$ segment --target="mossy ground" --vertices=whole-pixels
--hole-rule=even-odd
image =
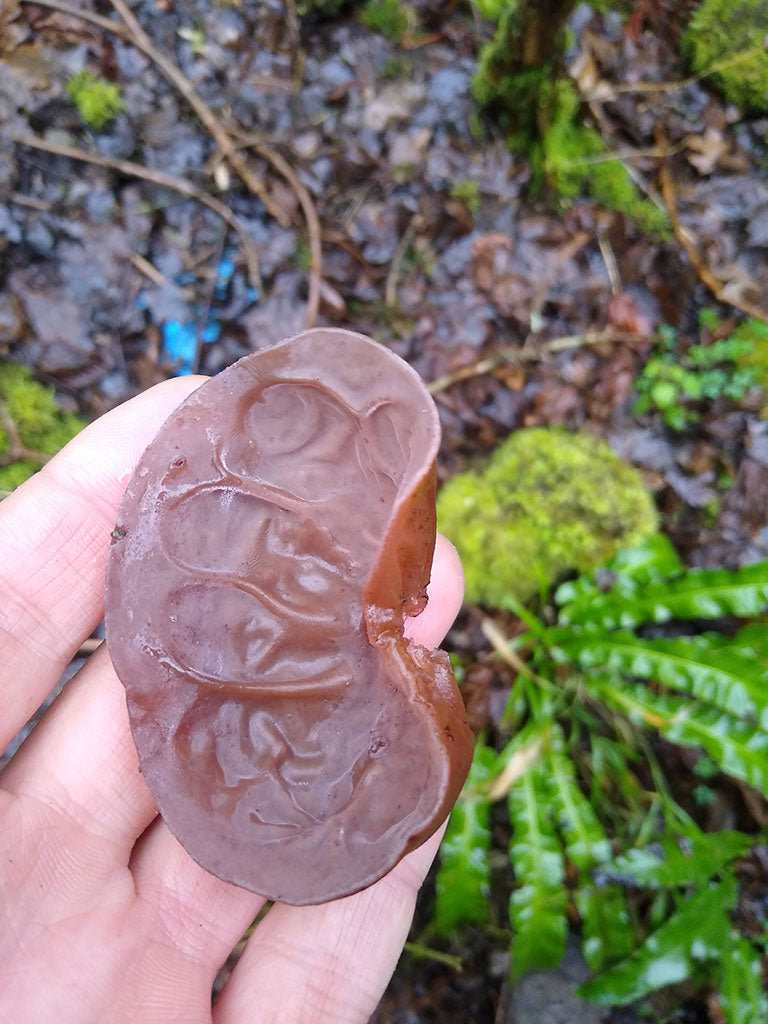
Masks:
[[[0,401],[16,427],[19,440],[26,449],[48,456],[55,454],[85,426],[85,421],[73,413],[63,411],[58,405],[53,390],[38,383],[25,368],[14,364],[0,362]],[[41,467],[42,462],[24,457],[0,466],[0,497],[16,488]],[[0,457],[9,455],[11,451],[11,438],[0,427]]]
[[[635,545],[655,533],[659,524],[655,507],[636,470],[621,461],[605,443],[590,435],[543,427],[519,430],[499,446],[483,468],[458,475],[448,482],[438,496],[438,526],[457,547],[465,566],[468,601],[502,609],[533,600],[568,570],[588,571],[605,562],[622,547]]]
[[[743,53],[746,58],[724,67],[712,76],[728,100],[744,109],[768,111],[768,47],[764,44],[768,30],[768,0],[704,0],[692,19],[683,40],[683,49],[696,73],[704,73],[714,66],[720,66]]]
[[[125,107],[118,87],[101,79],[90,70],[84,69],[72,75],[67,84],[67,92],[77,107],[82,120],[90,127],[97,131],[102,129]]]
[[[663,239],[671,234],[666,212],[641,195],[625,167],[609,153],[598,131],[583,121],[581,110],[581,101],[575,86],[568,78],[558,76],[554,62],[535,69],[506,73],[510,38],[514,38],[513,11],[507,11],[502,14],[495,36],[481,51],[471,89],[476,101],[497,117],[511,148],[530,158],[532,170],[532,191],[536,194],[545,190],[567,203],[586,195],[607,208],[615,210],[633,219],[645,233]]]

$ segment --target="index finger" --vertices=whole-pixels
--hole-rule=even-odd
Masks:
[[[125,486],[140,456],[168,416],[206,378],[186,377],[166,381],[105,415],[82,432],[42,470],[0,504],[0,751],[44,700],[79,647],[103,616],[103,587],[111,533]]]

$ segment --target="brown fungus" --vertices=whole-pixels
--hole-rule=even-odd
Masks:
[[[126,491],[113,537],[107,572],[107,640],[113,664],[126,689],[131,725],[143,772],[166,822],[194,859],[214,874],[273,899],[304,905],[344,896],[371,884],[435,831],[459,794],[472,757],[472,738],[447,657],[403,638],[404,618],[423,609],[435,540],[435,462],[440,430],[434,405],[416,373],[387,349],[348,331],[319,329],[250,355],[203,385],[172,414],[142,457]]]

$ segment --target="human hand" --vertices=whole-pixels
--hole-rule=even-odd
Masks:
[[[260,897],[209,875],[189,857],[158,816],[154,800],[141,775],[129,728],[124,694],[103,644],[68,686],[0,777],[0,1021],[16,1024],[125,1024],[194,1024],[213,1020],[217,1024],[366,1024],[394,969],[409,928],[417,892],[439,845],[439,834],[402,860],[386,877],[357,895],[316,907],[273,906],[256,928],[213,1010],[210,991],[217,972],[265,902]],[[0,751],[46,697],[77,650],[103,616],[103,584],[110,537],[122,493],[139,456],[167,416],[202,380],[188,377],[164,383],[98,420],[0,507]],[[427,647],[439,643],[460,607],[463,587],[458,555],[439,537],[427,610],[409,623],[408,634]]]

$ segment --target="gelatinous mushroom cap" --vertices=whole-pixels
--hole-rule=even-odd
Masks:
[[[447,657],[403,638],[404,618],[423,609],[435,540],[435,461],[440,435],[436,410],[417,373],[387,349],[351,331],[317,329],[246,357],[200,387],[171,415],[139,461],[120,508],[107,571],[107,641],[113,664],[125,687],[131,724],[143,772],[170,829],[199,864],[218,876],[270,898],[296,904],[318,903],[357,891],[375,881],[434,832],[455,802],[472,758],[472,738]]]

